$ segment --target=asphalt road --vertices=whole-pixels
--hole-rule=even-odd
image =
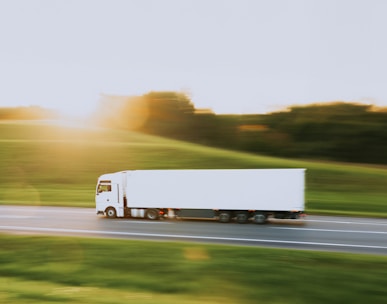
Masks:
[[[387,220],[383,219],[343,217],[309,216],[300,221],[288,221],[273,220],[268,225],[240,224],[234,223],[222,224],[215,221],[193,220],[165,220],[153,221],[137,219],[108,219],[95,213],[95,209],[30,206],[0,206],[0,233],[35,234],[79,236],[109,238],[195,242],[208,243],[219,243],[233,245],[241,245],[328,251],[376,254],[387,255]]]

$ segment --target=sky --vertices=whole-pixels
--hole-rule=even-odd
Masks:
[[[35,105],[59,110],[68,114],[83,115],[94,109],[102,94],[130,96],[146,94],[151,91],[182,91],[189,95],[196,108],[209,108],[219,114],[265,113],[282,109],[295,104],[337,101],[360,102],[387,107],[387,17],[387,1],[383,0],[0,0],[0,107]]]

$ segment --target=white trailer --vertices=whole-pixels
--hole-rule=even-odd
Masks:
[[[105,214],[108,218],[123,217],[145,218],[154,220],[172,213],[179,217],[215,218],[222,222],[228,222],[233,219],[240,223],[244,223],[250,220],[258,224],[265,223],[268,217],[297,219],[304,211],[305,169],[236,169],[198,170],[140,170],[124,171],[103,175],[99,177],[96,189],[96,208],[97,214]]]

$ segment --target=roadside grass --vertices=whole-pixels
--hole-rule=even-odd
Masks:
[[[136,170],[142,169],[257,168],[306,168],[306,208],[308,213],[387,217],[387,167],[356,164],[285,159],[219,149],[126,131],[64,126],[49,122],[2,121],[0,127],[0,204],[41,205],[94,207],[94,191],[97,178],[101,174],[129,169]]]
[[[5,303],[129,303],[280,303],[381,303],[387,298],[387,257],[350,254],[218,245],[208,245],[174,242],[154,242],[63,237],[0,235],[0,302]]]

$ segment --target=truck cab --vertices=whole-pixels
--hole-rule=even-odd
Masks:
[[[124,216],[123,195],[122,190],[121,181],[117,179],[117,174],[106,174],[99,177],[97,184],[96,191],[96,208],[97,214],[105,214],[109,217],[120,217]]]

